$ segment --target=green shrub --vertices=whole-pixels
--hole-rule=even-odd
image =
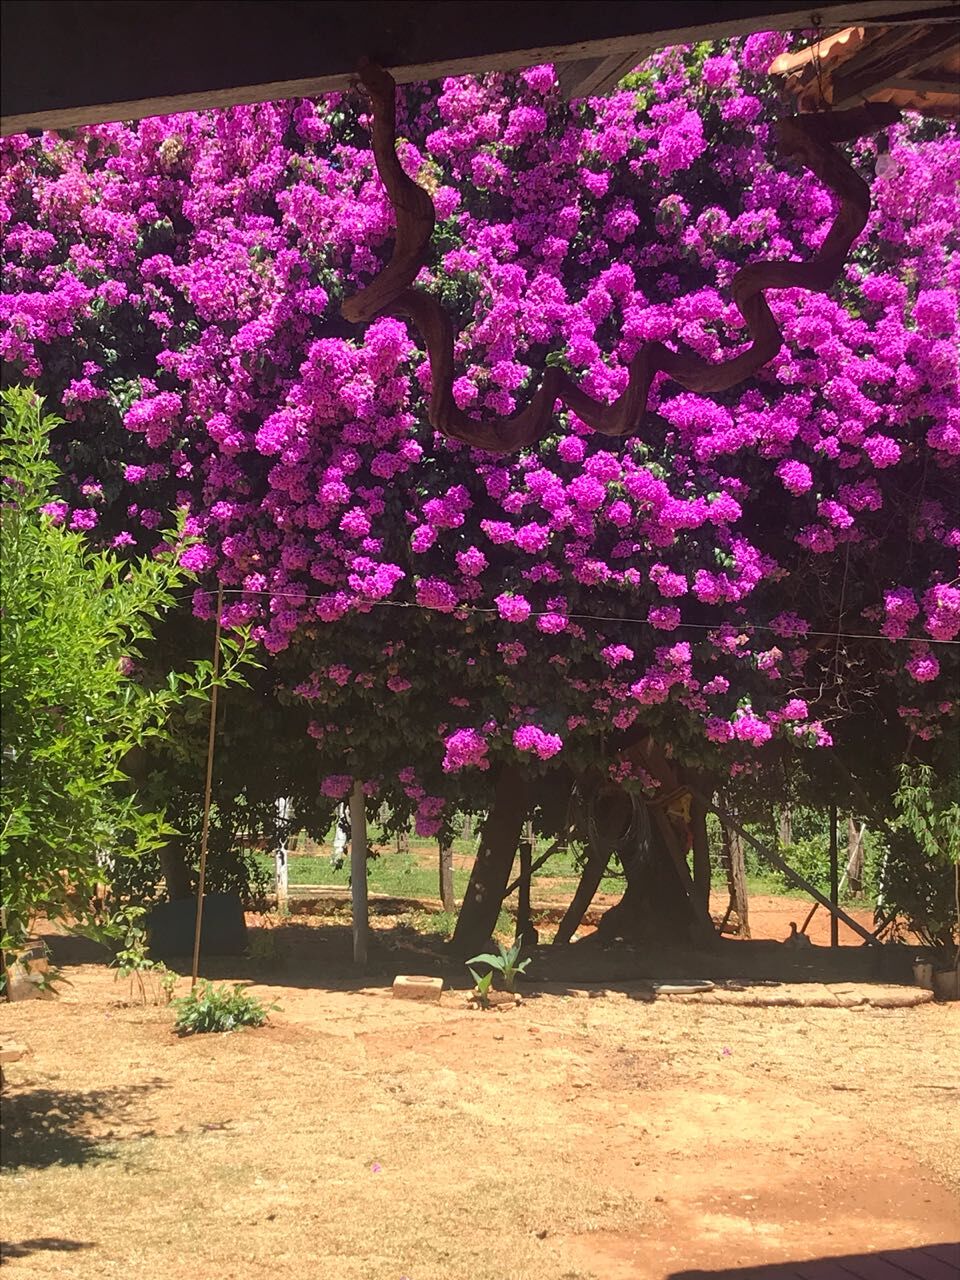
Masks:
[[[228,1032],[244,1026],[260,1027],[267,1021],[267,1010],[259,1000],[245,992],[242,984],[226,985],[215,987],[208,981],[202,981],[187,996],[172,1001],[177,1014],[175,1028],[179,1035],[213,1032]]]
[[[4,498],[0,518],[0,612],[3,622],[0,680],[2,687],[2,811],[0,815],[0,863],[3,891],[3,950],[13,956],[22,948],[37,914],[84,923],[101,912],[99,887],[123,861],[137,859],[163,845],[171,832],[161,804],[151,804],[135,793],[125,765],[135,750],[168,734],[171,714],[194,697],[206,701],[212,685],[212,663],[199,661],[186,673],[169,672],[150,687],[136,672],[157,620],[174,604],[174,592],[192,576],[181,567],[180,555],[191,540],[183,536],[183,521],[169,536],[165,554],[132,560],[91,548],[83,533],[66,528],[55,502],[59,473],[49,454],[49,437],[60,421],[43,413],[42,401],[29,389],[11,388],[2,392],[2,478]],[[247,648],[226,637],[227,658],[219,681],[233,681]]]

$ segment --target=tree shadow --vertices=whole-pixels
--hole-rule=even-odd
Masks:
[[[95,1247],[94,1242],[80,1241],[55,1237],[38,1237],[18,1241],[0,1242],[0,1262],[15,1258],[23,1258],[37,1252],[75,1252]]]
[[[889,966],[891,948],[845,947],[792,949],[776,942],[721,939],[708,951],[686,944],[597,943],[592,936],[564,948],[543,944],[524,951],[533,961],[525,976],[524,991],[540,985],[621,987],[636,1000],[653,999],[653,984],[667,980],[686,982],[704,980],[741,989],[792,983],[912,981],[910,948],[896,948],[897,974],[877,975],[878,952],[882,950]],[[437,913],[410,899],[385,899],[370,903],[371,924],[367,966],[360,972],[354,965],[349,903],[324,904],[325,910],[309,916],[301,912],[264,924],[248,926],[248,953],[243,956],[201,956],[201,974],[216,981],[252,981],[266,985],[308,989],[343,989],[363,978],[391,982],[399,972],[443,977],[448,988],[472,985],[463,959],[440,934],[425,931],[422,917]],[[190,973],[191,957],[167,957],[167,966],[182,974]]]
[[[960,1243],[939,1243],[913,1248],[889,1250],[878,1253],[836,1256],[741,1268],[679,1271],[670,1273],[664,1280],[877,1280],[881,1277],[887,1280],[954,1280],[960,1273]]]
[[[127,1116],[145,1094],[157,1088],[159,1084],[145,1084],[127,1088],[78,1092],[37,1088],[11,1089],[5,1090],[2,1118],[2,1158],[0,1164],[5,1169],[25,1168],[42,1169],[54,1166],[79,1166],[115,1156],[115,1142],[154,1136],[155,1131],[147,1127],[131,1127]]]

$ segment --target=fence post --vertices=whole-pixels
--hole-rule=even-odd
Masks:
[[[440,894],[443,910],[452,915],[455,910],[455,904],[453,870],[453,846],[441,844],[439,852],[439,884]]]
[[[538,945],[531,918],[531,888],[533,855],[532,824],[528,823],[524,833],[524,837],[519,843],[519,877],[518,900],[515,935],[515,941],[525,945]]]
[[[367,963],[368,936],[367,857],[367,840],[365,800],[361,781],[355,780],[350,799],[351,846],[351,884],[353,951],[354,963],[361,968]]]
[[[289,911],[289,839],[287,833],[287,826],[289,815],[290,801],[282,797],[277,803],[277,812],[282,834],[275,847],[275,870],[277,909],[282,916]]]
[[[829,825],[830,898],[831,904],[835,909],[839,904],[839,875],[838,852],[837,823],[837,804],[831,804],[829,811]],[[839,944],[839,921],[835,911],[831,915],[831,947],[836,948]]]

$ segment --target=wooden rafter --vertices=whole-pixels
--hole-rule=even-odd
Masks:
[[[29,0],[1,0],[3,39],[0,51],[1,130],[5,135],[33,128],[50,129],[345,91],[359,56],[364,53],[390,68],[398,84],[547,64],[631,60],[638,51],[773,30],[803,30],[821,22],[827,30],[856,23],[900,22],[949,12],[955,0],[821,0],[815,5],[793,0],[678,0],[671,4],[643,4],[630,0],[358,0],[349,3],[326,0],[217,0],[173,4],[166,0]],[[613,84],[623,73],[610,65],[599,78]]]
[[[960,116],[960,20],[936,23],[930,21],[901,27],[853,27],[816,41],[805,49],[778,57],[770,66],[770,75],[783,77],[786,87],[793,93],[802,112],[821,112],[824,108],[843,109],[865,102],[886,102],[904,109],[948,119]]]
[[[560,63],[556,69],[562,95],[567,102],[590,96],[601,96],[609,92],[628,74],[656,49],[656,45],[640,46],[625,55],[619,54],[600,59],[589,59]]]

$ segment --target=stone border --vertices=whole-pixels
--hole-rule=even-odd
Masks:
[[[727,1005],[761,1008],[867,1008],[886,1009],[911,1008],[933,1002],[934,992],[918,987],[892,984],[860,983],[796,983],[762,982],[754,984],[747,980],[715,980],[710,990],[694,989],[692,979],[690,991],[656,991],[654,981],[621,982],[592,986],[548,982],[532,984],[528,996],[535,1000],[537,995],[564,995],[572,998],[591,999],[597,998],[638,999],[648,1003]],[[684,982],[680,980],[669,985],[680,988]]]
[[[880,1009],[909,1008],[932,1002],[934,997],[931,991],[917,987],[869,984],[832,984],[806,983],[802,984],[782,984],[774,988],[755,988],[745,984],[718,984],[712,991],[684,993],[658,994],[656,999],[687,1003],[697,1003],[754,1007],[848,1008],[868,1007]]]

